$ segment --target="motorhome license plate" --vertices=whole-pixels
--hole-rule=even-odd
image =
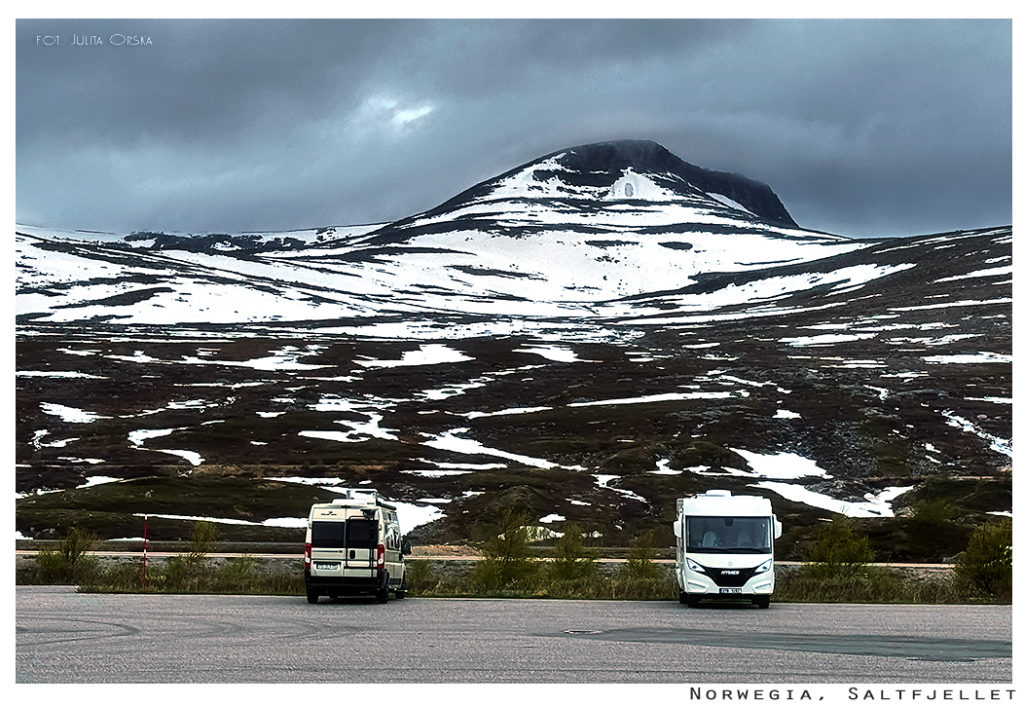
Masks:
[[[313,567],[317,570],[334,570],[338,568],[339,564],[335,562],[316,562]]]
[[[742,588],[720,588],[720,594],[738,594],[742,593]]]

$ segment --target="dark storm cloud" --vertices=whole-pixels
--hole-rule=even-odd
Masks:
[[[655,139],[686,160],[713,169],[736,171],[772,185],[801,226],[855,235],[920,233],[1010,222],[1010,25],[1009,21],[602,21],[594,20],[100,21],[32,20],[17,25],[17,205],[19,222],[122,231],[153,228],[190,231],[276,229],[391,220],[428,208],[476,182],[555,149],[591,141],[631,137]],[[152,46],[110,46],[112,33],[151,36]],[[68,47],[73,34],[104,38],[103,47]],[[39,46],[36,36],[61,35],[62,46]]]

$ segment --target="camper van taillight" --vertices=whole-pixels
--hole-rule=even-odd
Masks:
[[[376,566],[379,571],[383,570],[385,566],[385,549],[384,544],[377,544]]]
[[[305,543],[304,556],[304,560],[306,567],[310,566],[311,562],[311,543]]]

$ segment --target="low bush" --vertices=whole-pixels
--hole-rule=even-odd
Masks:
[[[35,582],[46,584],[78,584],[92,580],[99,570],[97,558],[87,555],[97,541],[94,534],[73,526],[62,539],[55,550],[44,549],[37,553]]]
[[[1012,525],[1009,520],[989,521],[980,526],[972,533],[966,550],[957,557],[955,568],[956,577],[965,591],[979,597],[993,597],[1001,601],[1009,602],[1012,597]]]
[[[592,550],[587,547],[584,542],[582,529],[573,522],[566,526],[563,536],[556,542],[553,561],[548,565],[548,575],[551,580],[568,582],[586,579],[593,577],[596,571]]]
[[[528,519],[525,513],[506,510],[502,514],[490,538],[485,541],[481,548],[484,558],[478,563],[474,572],[474,578],[479,588],[485,591],[509,589],[514,590],[526,590],[533,584],[538,572],[536,562],[532,560],[526,523]]]
[[[821,580],[838,579],[850,579],[862,574],[866,564],[874,561],[874,553],[871,549],[868,538],[855,532],[852,522],[846,516],[836,515],[831,522],[823,523],[817,530],[807,560],[812,563],[804,567],[807,574]]]
[[[627,559],[619,571],[619,579],[625,582],[631,582],[653,580],[658,577],[661,571],[653,562],[654,554],[653,531],[647,530],[639,533],[632,542]]]

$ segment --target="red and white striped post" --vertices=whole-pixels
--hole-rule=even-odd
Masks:
[[[146,586],[147,555],[148,535],[148,514],[144,514],[144,535],[143,542],[142,565],[142,590],[144,593]]]

